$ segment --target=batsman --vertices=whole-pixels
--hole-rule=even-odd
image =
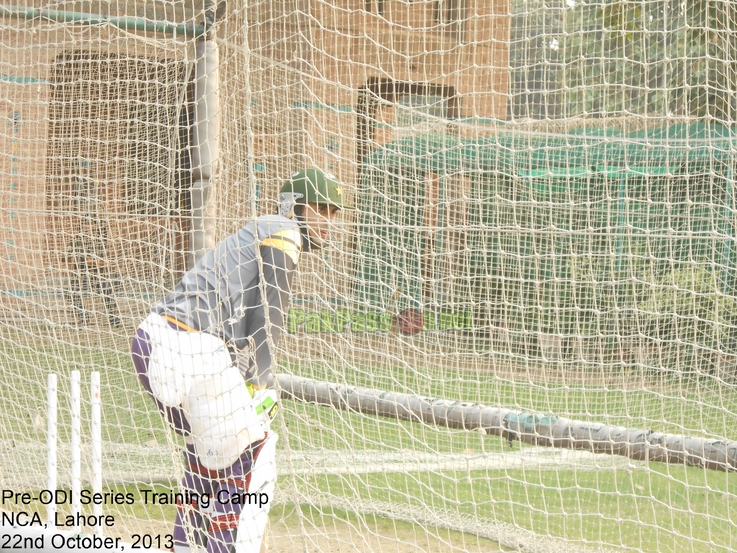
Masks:
[[[279,340],[292,288],[293,277],[301,255],[325,244],[337,212],[345,207],[341,185],[334,176],[316,168],[297,172],[279,190],[279,215],[264,215],[248,223],[207,252],[185,273],[171,294],[155,305],[137,330],[132,343],[132,358],[140,381],[172,429],[184,437],[185,472],[179,490],[188,500],[179,505],[173,534],[175,552],[194,551],[212,553],[258,553],[261,549],[276,478],[276,433],[270,428],[279,403],[273,372],[274,348]],[[249,502],[249,498],[263,498],[266,493],[270,501]]]

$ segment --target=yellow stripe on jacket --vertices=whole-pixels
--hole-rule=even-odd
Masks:
[[[302,240],[298,230],[296,231],[285,230],[276,233],[272,235],[260,242],[260,246],[273,247],[283,252],[291,258],[295,264],[298,264],[301,251],[298,245],[298,240]]]
[[[179,328],[188,332],[197,332],[199,331],[195,329],[175,319],[175,318],[168,315],[164,315],[164,318],[169,322],[173,324]]]

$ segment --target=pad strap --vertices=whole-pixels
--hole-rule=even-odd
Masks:
[[[189,468],[192,472],[206,477],[211,480],[217,480],[237,485],[234,479],[228,476],[225,469],[220,471],[209,469],[203,466],[197,462],[191,459],[189,462]],[[248,491],[248,484],[250,481],[250,474],[257,458],[265,443],[268,432],[266,432],[264,439],[258,441],[251,444],[252,451],[251,466],[251,470],[249,470],[245,477],[246,480],[245,491]],[[254,444],[257,446],[252,447]]]
[[[249,493],[252,472],[257,458],[265,443],[265,437],[254,450],[251,463],[251,469],[241,478],[229,478],[225,481],[239,489],[243,490],[244,493]]]
[[[210,523],[208,529],[208,533],[211,534],[215,532],[224,530],[237,529],[239,522],[240,515],[233,513],[226,513],[210,517]]]
[[[240,506],[237,513],[223,513],[209,516],[208,534],[211,534],[218,531],[233,530],[237,529],[239,525],[240,515]],[[222,479],[225,484],[232,486],[238,490],[242,490],[243,494],[249,492],[252,473],[257,458],[265,443],[265,438],[252,450],[251,466],[247,473],[241,477],[228,477]],[[205,471],[209,470],[202,467]]]

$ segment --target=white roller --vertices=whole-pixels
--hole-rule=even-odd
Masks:
[[[340,409],[467,430],[482,430],[484,434],[499,435],[507,438],[510,443],[515,440],[533,445],[584,450],[599,454],[621,455],[632,459],[682,464],[732,472],[737,470],[737,441],[684,436],[575,420],[542,413],[525,413],[503,408],[445,399],[429,398],[416,395],[317,381],[281,373],[277,378],[283,399],[291,399],[321,405],[327,405]]]

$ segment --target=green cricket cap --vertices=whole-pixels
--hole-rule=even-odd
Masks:
[[[328,204],[343,209],[354,209],[345,202],[343,186],[333,174],[314,168],[300,171],[296,173],[288,180],[283,185],[279,194],[291,193],[303,195],[296,203]]]

